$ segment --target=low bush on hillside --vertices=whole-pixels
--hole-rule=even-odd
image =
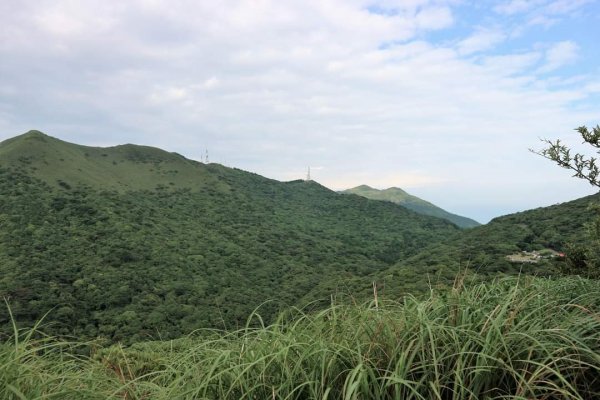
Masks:
[[[180,340],[141,343],[125,348],[119,345],[98,349],[92,344],[73,344],[42,337],[33,331],[21,332],[0,346],[0,399],[60,398],[181,399],[555,399],[592,399],[600,397],[600,282],[574,278],[551,280],[522,278],[456,288],[442,293],[433,292],[425,301],[406,296],[401,302],[376,302],[363,306],[332,306],[324,311],[308,314],[294,309],[282,315],[274,325],[231,332],[198,332]],[[255,313],[252,327],[261,318]],[[82,357],[82,348],[87,348],[88,354]]]

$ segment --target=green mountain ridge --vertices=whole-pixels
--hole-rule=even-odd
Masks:
[[[361,185],[356,187],[342,191],[341,193],[350,194],[354,194],[376,200],[387,201],[401,205],[418,213],[445,219],[452,222],[462,228],[470,228],[482,225],[474,220],[469,218],[450,213],[435,205],[429,202],[412,195],[400,188],[394,187],[382,190],[375,189],[366,185]]]
[[[52,332],[87,337],[103,336],[113,341],[134,341],[156,337],[174,338],[199,328],[243,326],[254,308],[263,303],[261,313],[267,322],[282,307],[315,301],[308,293],[322,281],[340,281],[353,277],[364,277],[393,265],[398,260],[416,254],[421,248],[459,232],[455,225],[437,218],[424,216],[397,205],[338,194],[312,181],[279,182],[250,173],[213,164],[205,165],[158,149],[133,145],[98,148],[74,145],[34,131],[0,143],[0,190],[4,194],[0,209],[0,295],[9,298],[16,319],[31,324],[51,309]],[[8,315],[0,313],[0,325],[9,328]]]
[[[483,279],[522,273],[552,276],[558,270],[555,259],[529,265],[510,263],[505,256],[518,251],[544,249],[564,250],[566,242],[580,240],[583,225],[590,219],[589,203],[600,200],[598,195],[561,204],[498,218],[483,226],[462,230],[447,220],[419,214],[395,203],[336,193],[313,181],[280,182],[247,172],[214,164],[203,164],[159,149],[131,144],[104,148],[74,145],[33,131],[0,143],[0,294],[8,299],[18,324],[33,324],[49,311],[47,333],[88,338],[103,337],[112,342],[134,342],[156,338],[171,339],[201,328],[236,328],[244,325],[256,306],[267,324],[285,307],[307,305],[318,308],[329,305],[332,297],[357,301],[372,298],[374,281],[382,297],[395,298],[450,286],[459,272],[467,268]],[[7,312],[0,312],[0,336],[12,330]]]

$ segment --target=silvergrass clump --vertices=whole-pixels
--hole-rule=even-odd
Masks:
[[[8,400],[41,399],[104,399],[108,393],[114,389],[116,383],[112,377],[104,374],[102,370],[86,356],[80,356],[89,343],[72,342],[45,336],[39,330],[40,321],[33,328],[20,330],[16,326],[10,309],[7,305],[13,328],[13,335],[0,345],[0,398]]]
[[[433,291],[425,301],[408,296],[400,302],[387,302],[378,298],[378,305],[350,306],[335,305],[314,314],[291,309],[270,326],[256,328],[248,327],[239,331],[201,333],[170,342],[149,342],[126,348],[115,346],[97,351],[93,357],[73,357],[62,342],[48,341],[30,343],[32,357],[19,358],[4,352],[15,343],[3,343],[1,359],[13,357],[9,369],[2,367],[0,380],[18,379],[3,398],[99,398],[156,399],[481,399],[594,399],[600,397],[600,282],[574,278],[550,280],[520,278],[455,288],[439,294]],[[30,385],[36,385],[38,392],[24,392]],[[74,397],[78,390],[86,395]]]

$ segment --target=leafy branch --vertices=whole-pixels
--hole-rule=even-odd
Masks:
[[[568,250],[567,263],[562,267],[563,273],[570,274],[584,275],[590,278],[600,278],[600,236],[600,205],[593,205],[589,208],[597,215],[590,223],[585,224],[587,243],[583,245],[570,245]],[[577,153],[572,155],[571,150],[558,140],[554,141],[542,139],[549,146],[541,151],[531,151],[557,163],[561,167],[575,171],[574,177],[586,180],[593,186],[600,187],[600,171],[597,158]],[[600,126],[598,125],[590,131],[587,127],[583,126],[576,129],[582,137],[584,143],[591,145],[596,154],[600,155]]]
[[[591,185],[600,187],[600,167],[598,163],[598,159],[593,157],[587,157],[579,153],[572,155],[571,150],[559,140],[554,141],[546,139],[541,140],[549,146],[539,151],[531,151],[548,159],[553,161],[563,168],[569,169],[575,172],[574,177],[587,180]],[[596,153],[600,155],[600,126],[596,125],[591,131],[587,127],[583,126],[576,129],[580,134],[584,143],[588,143],[596,149]]]

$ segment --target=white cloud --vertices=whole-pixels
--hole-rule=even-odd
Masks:
[[[527,16],[527,25],[541,25],[548,27],[557,23],[562,19],[575,15],[586,5],[591,3],[596,0],[512,0],[503,2],[493,7],[497,13],[508,16],[514,16],[522,14]]]
[[[550,48],[547,49],[545,57],[545,62],[543,66],[539,68],[539,72],[544,73],[553,71],[566,65],[574,63],[577,60],[579,47],[577,44],[571,41],[564,41],[553,44]]]
[[[314,172],[316,180],[336,188],[364,183],[380,186],[451,188],[474,200],[499,196],[505,189],[486,184],[491,180],[523,187],[533,186],[523,170],[542,168],[550,172],[552,165],[539,167],[527,151],[544,134],[566,132],[599,114],[593,106],[573,111],[569,105],[594,89],[581,90],[588,82],[540,79],[534,67],[543,61],[542,71],[555,70],[577,56],[577,43],[566,40],[544,50],[528,46],[502,54],[492,51],[509,40],[507,27],[490,23],[459,43],[453,38],[436,42],[426,39],[432,30],[442,30],[461,22],[452,9],[452,2],[423,0],[377,2],[382,13],[368,9],[374,2],[357,0],[257,1],[150,1],[74,3],[56,0],[0,4],[0,107],[4,138],[22,132],[24,127],[36,127],[65,139],[92,145],[132,142],[158,146],[195,158],[209,147],[211,159],[280,179],[303,178],[308,164],[324,167]],[[525,7],[523,13],[550,4],[546,1],[521,6],[515,2],[505,12]]]
[[[534,14],[528,19],[526,26],[542,26],[548,28],[559,23],[560,22],[560,18],[554,16],[550,16],[542,14]]]
[[[512,0],[505,2],[501,3],[494,8],[495,11],[503,14],[510,15],[521,13],[529,11],[535,7],[539,5],[544,3],[544,0]]]
[[[591,3],[596,0],[556,0],[552,1],[547,5],[546,10],[549,13],[562,15],[571,13],[578,10],[585,5]]]
[[[419,28],[424,29],[429,29],[436,30],[449,27],[453,24],[454,20],[451,10],[447,7],[433,7],[429,8],[426,8],[418,13],[416,16],[416,23]]]
[[[585,91],[589,93],[600,93],[600,80],[595,80],[597,81],[589,82],[591,83],[585,85]]]
[[[507,35],[499,30],[481,29],[481,28],[472,35],[458,43],[458,50],[461,55],[467,55],[489,49],[506,39]]]
[[[189,97],[189,93],[187,89],[182,87],[168,87],[164,88],[159,88],[152,93],[149,97],[149,100],[152,104],[159,105],[170,102],[178,102],[185,99]]]
[[[537,13],[552,14],[569,14],[594,1],[595,0],[512,0],[502,2],[494,7],[494,10],[499,13],[507,15],[521,14],[533,11]]]
[[[217,88],[220,84],[220,83],[219,79],[213,76],[213,77],[210,78],[203,82],[202,87],[203,88],[207,90],[209,90]]]
[[[520,54],[515,54],[495,56],[484,56],[482,65],[486,68],[493,74],[499,76],[510,76],[521,75],[521,77],[528,72],[530,68],[536,65],[542,57],[542,53],[535,51],[537,52],[531,52]],[[529,79],[535,79],[531,75]]]

